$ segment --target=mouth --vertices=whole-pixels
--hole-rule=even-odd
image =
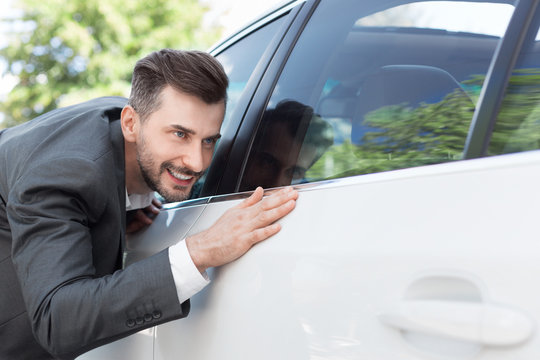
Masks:
[[[171,179],[174,183],[180,186],[187,186],[191,185],[195,178],[194,176],[176,172],[170,169],[167,169],[167,173]]]

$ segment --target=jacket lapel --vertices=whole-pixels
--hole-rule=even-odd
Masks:
[[[120,264],[123,264],[123,255],[125,248],[126,215],[126,200],[125,196],[126,192],[125,183],[125,157],[124,140],[120,124],[120,120],[115,120],[110,122],[110,131],[111,141],[114,151],[115,172],[117,183],[118,204],[121,222],[120,254]]]

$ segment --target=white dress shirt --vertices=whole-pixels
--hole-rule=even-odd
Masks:
[[[180,304],[190,298],[204,288],[210,281],[206,273],[201,274],[198,270],[193,262],[188,250],[184,238],[176,244],[169,247],[169,260]],[[154,193],[142,194],[135,194],[129,195],[126,189],[126,211],[140,209],[149,206],[154,198]]]

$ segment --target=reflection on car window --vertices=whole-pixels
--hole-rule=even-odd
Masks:
[[[398,7],[394,1],[366,2],[346,0],[322,0],[298,41],[278,81],[256,136],[243,177],[241,189],[248,190],[256,184],[250,180],[265,173],[255,162],[265,163],[261,156],[278,158],[285,145],[275,140],[273,152],[266,149],[271,137],[276,137],[276,129],[265,124],[268,112],[276,111],[284,101],[294,101],[311,109],[316,116],[311,117],[330,125],[333,138],[329,146],[323,140],[317,151],[324,150],[308,168],[301,164],[303,151],[308,152],[307,133],[310,126],[299,126],[293,138],[303,143],[298,150],[289,144],[287,167],[295,163],[303,172],[301,177],[289,176],[287,180],[271,181],[271,175],[264,177],[272,184],[281,185],[285,183],[306,182],[444,162],[461,159],[467,134],[481,88],[497,45],[505,31],[514,7],[501,3],[448,1],[403,2]],[[277,176],[271,165],[267,163],[267,170]],[[323,127],[319,127],[324,134],[330,133]],[[386,2],[394,7],[383,8]],[[322,133],[320,139],[327,139]]]
[[[533,28],[534,32],[526,40],[508,84],[504,98],[497,119],[488,149],[488,155],[495,155],[540,149],[540,39],[537,28]]]
[[[276,33],[286,14],[250,34],[227,48],[216,56],[217,60],[222,64],[229,79],[229,86],[227,92],[227,97],[226,114],[221,129],[223,134],[230,123],[231,115],[236,107],[238,100],[242,94],[249,79],[252,73],[264,52],[268,44]],[[203,175],[194,186],[190,198],[198,198],[207,176]],[[219,146],[219,140],[217,146]]]
[[[252,189],[258,186],[269,188],[304,182],[307,171],[325,152],[333,143],[334,136],[332,127],[318,115],[314,113],[312,108],[295,101],[282,101],[273,108],[266,110],[261,122],[259,135],[255,140],[255,144],[247,164],[247,170],[241,188],[246,189]]]

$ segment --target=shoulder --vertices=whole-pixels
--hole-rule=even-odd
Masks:
[[[97,221],[112,202],[118,203],[119,199],[118,189],[120,185],[113,169],[106,169],[97,162],[85,158],[65,156],[58,156],[45,163],[37,163],[23,170],[10,186],[7,200],[8,208],[20,213],[31,213],[42,212],[51,216],[56,213],[69,214],[74,218],[79,218],[79,214],[90,221]],[[66,211],[69,209],[78,209],[78,212]]]
[[[91,132],[102,132],[110,123],[120,119],[120,115],[123,108],[127,103],[127,99],[122,97],[101,97],[81,103],[53,110],[25,123],[7,129],[3,132],[1,140],[3,146],[7,146],[11,143],[18,142],[28,142],[28,139],[37,141],[45,139],[53,135],[71,130],[75,131],[80,130],[86,130],[87,134],[80,134],[81,136],[93,134]]]
[[[53,118],[71,118],[83,115],[94,116],[105,116],[111,119],[119,118],[121,110],[127,103],[128,99],[123,97],[113,96],[103,97],[97,98],[84,102],[56,109],[40,116],[31,121],[34,122],[38,122]]]
[[[64,165],[65,170],[69,170],[68,164],[82,164],[86,161],[95,162],[96,167],[102,166],[106,167],[115,166],[108,163],[108,159],[122,157],[123,151],[123,141],[121,132],[114,130],[118,125],[121,112],[128,99],[117,97],[104,97],[53,111],[24,124],[8,129],[2,134],[0,148],[0,161],[5,162],[7,170],[10,175],[18,177],[35,167],[59,165]],[[85,174],[94,178],[99,174]]]

